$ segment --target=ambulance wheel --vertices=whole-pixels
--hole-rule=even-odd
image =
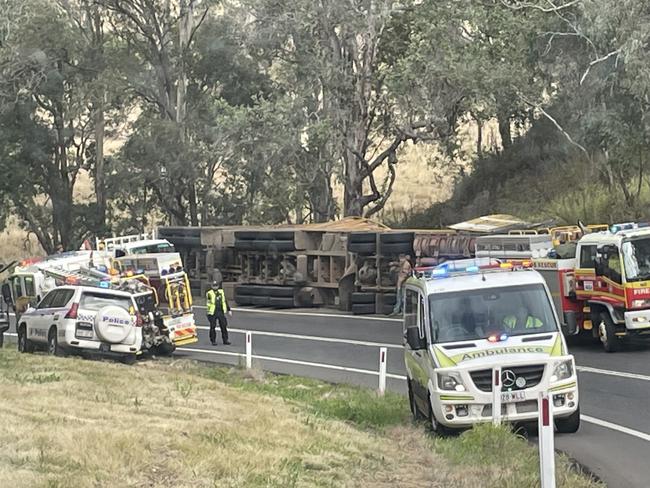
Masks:
[[[407,383],[408,385],[408,391],[409,405],[412,416],[413,422],[418,422],[423,421],[425,417],[420,410],[415,399],[415,396],[412,390],[411,383],[409,379]]]
[[[431,432],[435,435],[441,437],[448,437],[453,435],[459,432],[455,429],[447,427],[438,422],[436,418],[432,408],[430,398],[428,401],[428,419],[429,421],[428,426]]]
[[[580,426],[580,408],[579,405],[575,412],[569,416],[565,418],[561,418],[555,419],[555,424],[556,428],[559,433],[569,434],[576,433]]]
[[[608,312],[601,313],[598,327],[600,339],[606,352],[611,353],[619,351],[622,345],[620,339],[615,335],[616,328]]]

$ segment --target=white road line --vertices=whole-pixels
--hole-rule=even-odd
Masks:
[[[598,374],[621,377],[646,381],[650,381],[650,376],[633,373],[623,372],[617,371],[605,370],[596,368],[581,366],[576,366],[576,369],[581,372],[591,373]]]
[[[620,432],[628,435],[633,436],[645,441],[650,442],[650,434],[645,433],[622,426],[603,420],[585,415],[581,415],[581,420],[589,423]]]
[[[286,333],[272,332],[245,329],[229,328],[229,332],[242,333],[250,332],[255,335],[290,338],[290,339],[307,340],[321,342],[325,342],[346,344],[376,347],[383,347],[397,349],[402,349],[403,345],[397,345],[393,344],[349,339],[332,338],[328,337],[312,336]],[[205,326],[197,326],[198,329],[205,330],[209,330],[209,327]]]
[[[267,310],[243,308],[232,308],[233,311],[249,313],[257,313],[281,315],[317,317],[323,317],[333,319],[352,319],[376,321],[396,322],[401,323],[402,319],[384,317],[364,316],[324,313],[306,312],[294,312],[275,310]],[[193,306],[193,308],[200,309],[205,309],[205,306]]]
[[[333,365],[306,361],[289,359],[257,355],[252,355],[252,358],[260,360],[314,367],[370,375],[379,376],[379,372],[370,370]],[[225,355],[230,356],[245,357],[245,354],[241,353],[191,348],[182,348],[183,351],[191,351],[206,354]],[[395,379],[406,380],[406,377],[402,375],[390,374],[386,374],[387,377]]]

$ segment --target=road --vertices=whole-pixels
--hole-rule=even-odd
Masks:
[[[387,347],[388,388],[399,393],[406,393],[405,372],[401,349],[401,323],[396,319],[352,316],[314,312],[288,312],[253,310],[236,310],[230,322],[232,346],[211,346],[208,339],[207,321],[204,310],[199,307],[196,315],[200,330],[200,342],[178,350],[177,355],[229,364],[240,364],[245,347],[245,329],[253,333],[253,355],[263,357],[253,360],[263,370],[314,377],[333,382],[343,382],[376,388],[380,346]],[[618,354],[606,354],[599,346],[586,341],[570,347],[578,365],[583,422],[577,435],[556,435],[556,446],[587,467],[611,488],[644,488],[650,485],[650,348],[630,347]],[[330,369],[314,364],[319,363],[354,370]],[[292,363],[272,361],[272,357],[289,359]]]

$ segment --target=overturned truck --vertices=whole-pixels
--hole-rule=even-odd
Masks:
[[[347,218],[330,223],[289,226],[159,227],[157,233],[159,238],[168,240],[182,256],[194,293],[203,295],[212,280],[222,281],[228,297],[239,305],[249,305],[282,308],[323,306],[334,307],[357,314],[388,314],[394,308],[399,255],[408,255],[415,265],[434,265],[444,259],[457,259],[474,256],[475,237],[487,231],[483,228],[478,232],[448,229],[440,230],[394,230],[366,219]],[[503,231],[504,225],[515,227],[522,222],[507,220],[507,225],[499,220],[497,231]]]

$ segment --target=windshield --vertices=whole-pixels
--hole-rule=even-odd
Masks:
[[[643,238],[624,242],[621,247],[622,251],[625,273],[627,281],[637,281],[650,279],[650,238]]]
[[[133,254],[145,254],[166,253],[170,253],[175,252],[174,246],[168,243],[158,243],[145,246],[131,248],[130,251]]]
[[[433,341],[437,343],[486,339],[493,334],[522,335],[558,331],[557,326],[550,302],[543,285],[534,285],[516,286],[429,295],[429,298]]]

